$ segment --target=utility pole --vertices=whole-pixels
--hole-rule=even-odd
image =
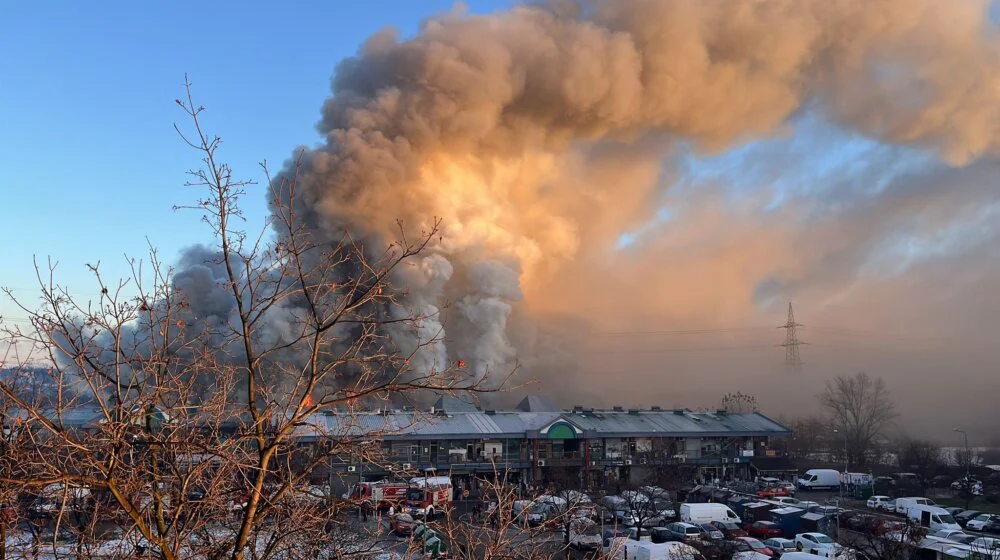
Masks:
[[[786,337],[785,342],[781,346],[785,347],[785,365],[798,370],[802,364],[799,352],[799,346],[807,344],[798,340],[797,327],[803,326],[795,321],[792,303],[789,301],[787,321],[785,324],[778,327],[786,330]]]

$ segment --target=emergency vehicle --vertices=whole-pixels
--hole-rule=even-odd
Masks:
[[[386,480],[372,482],[363,482],[352,486],[346,498],[376,509],[385,509],[391,506],[400,507],[407,499],[408,484],[403,482],[390,482]]]
[[[411,515],[429,519],[449,509],[453,501],[453,489],[450,477],[446,476],[433,476],[431,477],[416,477],[411,479],[409,488],[406,493],[406,511]]]

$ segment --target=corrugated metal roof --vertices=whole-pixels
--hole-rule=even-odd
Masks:
[[[360,435],[378,433],[388,436],[464,436],[524,437],[526,433],[535,432],[560,419],[571,422],[591,437],[640,436],[670,436],[753,435],[782,435],[788,433],[788,429],[759,413],[722,415],[688,412],[677,414],[671,411],[641,411],[636,413],[603,411],[579,413],[563,412],[525,412],[515,411],[441,413],[432,415],[418,412],[365,413],[346,414],[336,413],[322,415],[322,424],[312,419],[311,424],[324,425],[328,433]]]

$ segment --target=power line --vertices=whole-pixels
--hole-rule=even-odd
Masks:
[[[643,349],[611,350],[593,351],[586,352],[584,353],[592,355],[613,354],[646,354],[659,353],[682,352],[705,351],[733,350],[756,349],[773,349],[779,346],[772,344],[760,345],[715,346],[694,347],[686,348],[665,348]]]
[[[723,333],[740,332],[768,329],[773,328],[769,326],[754,326],[752,327],[737,327],[723,328],[701,329],[662,330],[644,331],[618,331],[596,332],[587,333],[590,336],[608,337],[615,336],[647,336],[690,335],[713,334]]]

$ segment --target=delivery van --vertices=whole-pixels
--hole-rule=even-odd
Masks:
[[[936,506],[936,504],[930,499],[923,497],[901,497],[896,499],[895,504],[895,512],[909,517],[909,509],[916,506]]]
[[[838,471],[831,469],[809,469],[797,481],[799,490],[839,489],[841,483],[840,474]]]
[[[939,507],[919,504],[909,506],[907,513],[908,518],[913,522],[925,527],[931,532],[945,530],[961,530],[961,527],[947,511]]]
[[[740,519],[733,510],[724,504],[712,503],[688,503],[680,505],[680,517],[681,521],[697,524],[706,523],[710,523],[714,521],[723,522],[740,523]]]

